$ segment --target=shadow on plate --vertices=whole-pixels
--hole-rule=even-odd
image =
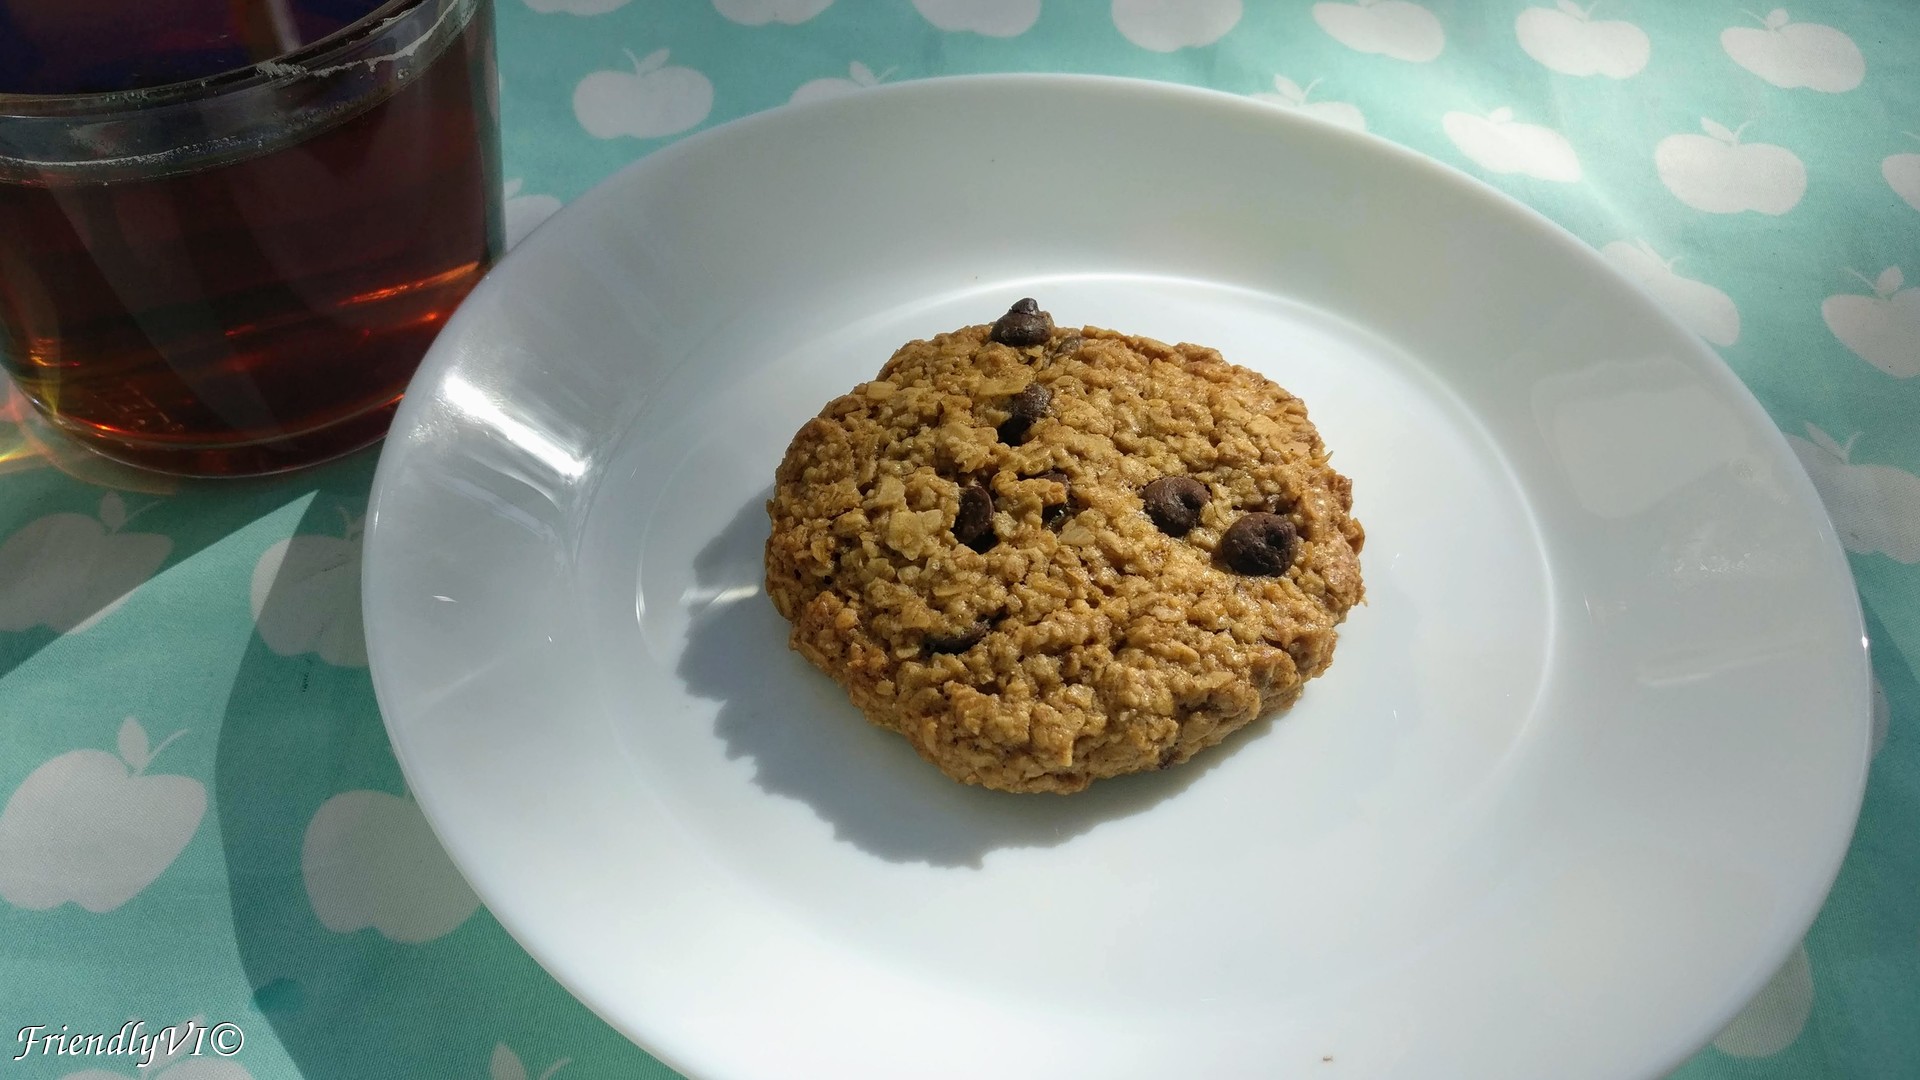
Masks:
[[[1073,796],[1007,794],[956,783],[920,759],[904,738],[868,724],[839,687],[787,647],[787,625],[763,593],[763,551],[768,529],[764,490],[739,509],[725,529],[695,556],[694,573],[701,596],[731,598],[692,612],[687,644],[676,669],[692,694],[722,703],[714,725],[731,758],[750,758],[759,789],[804,803],[833,828],[836,837],[884,860],[976,869],[996,849],[1056,846],[1108,822],[1141,813],[1187,789],[1237,750],[1268,731],[1273,718],[1262,718],[1193,762],[1176,769],[1104,780]]]

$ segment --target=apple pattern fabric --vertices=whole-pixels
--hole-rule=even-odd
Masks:
[[[1717,214],[1733,214],[1748,211],[1777,216],[1795,208],[1807,190],[1807,173],[1803,162],[1790,149],[1765,143],[1740,141],[1747,124],[1731,130],[1709,117],[1699,119],[1702,134],[1684,133],[1665,137],[1654,147],[1654,160],[1661,183],[1681,202],[1694,209]]]
[[[833,0],[714,0],[714,8],[724,18],[746,26],[756,26],[774,23],[793,25],[804,23],[818,15],[831,4]]]
[[[115,910],[141,892],[172,864],[197,832],[206,809],[206,791],[201,782],[188,776],[145,773],[155,756],[186,732],[178,730],[153,747],[139,720],[127,716],[117,733],[116,754],[93,749],[74,749],[41,764],[10,795],[0,812],[0,898],[21,909],[44,910],[69,902],[96,914]]]
[[[1443,26],[1431,10],[1408,0],[1355,0],[1351,3],[1325,2],[1313,4],[1312,17],[1324,31],[1342,44],[1358,52],[1376,54],[1407,62],[1424,63],[1436,59],[1444,49],[1446,38]]]
[[[914,8],[937,28],[948,31],[969,31],[991,37],[1011,38],[1022,34],[1038,20],[1041,9],[1041,0],[1020,0],[1016,2],[982,3],[977,0],[912,0]]]
[[[532,1076],[520,1058],[508,1045],[502,1043],[495,1046],[489,1065],[489,1080],[528,1080]],[[560,1058],[537,1075],[537,1080],[548,1080],[571,1062],[568,1058]]]
[[[682,136],[746,114],[931,76],[996,71],[1083,71],[1169,80],[1243,95],[1255,106],[1386,138],[1478,177],[1567,227],[1712,346],[1755,393],[1825,500],[1858,582],[1874,649],[1874,758],[1856,840],[1820,918],[1753,1001],[1674,1075],[1679,1080],[1811,1080],[1920,1074],[1920,866],[1912,836],[1920,792],[1920,137],[1920,4],[1867,0],[1789,0],[1785,8],[1628,0],[1003,0],[497,0],[507,238],[515,242],[613,170]],[[368,678],[359,609],[359,542],[373,455],[244,486],[184,485],[111,467],[40,432],[11,389],[0,403],[0,1008],[17,1021],[113,1032],[129,1018],[237,1022],[247,1043],[234,1059],[177,1057],[137,1071],[130,1062],[52,1058],[0,1063],[8,1080],[149,1076],[170,1080],[415,1076],[534,1080],[675,1075],[575,1003],[495,923],[439,847],[391,756]]]
[[[641,139],[652,139],[684,132],[706,119],[712,107],[715,89],[706,76],[692,68],[668,65],[669,49],[661,48],[640,59],[624,48],[632,70],[602,70],[592,72],[580,80],[573,92],[573,109],[581,127],[596,138],[609,139],[626,136]]]
[[[274,651],[288,656],[311,652],[328,663],[341,666],[365,666],[367,660],[360,608],[360,536],[363,520],[342,511],[342,536],[298,535],[279,541],[267,549],[256,562],[250,586],[250,605],[260,638]]]
[[[1889,155],[1882,161],[1881,172],[1886,182],[1906,204],[1920,212],[1920,153],[1906,152]],[[1906,131],[1907,137],[1920,144],[1920,137]]]
[[[382,792],[358,790],[336,794],[321,806],[307,826],[301,853],[302,873],[315,916],[331,931],[349,933],[370,927],[390,941],[415,943],[435,940],[453,931],[477,909],[478,901],[438,844],[414,801]]]
[[[828,77],[810,80],[797,87],[789,99],[789,103],[798,104],[813,101],[828,99],[877,85],[891,70],[876,74],[864,63],[857,60],[849,62],[847,78]]]
[[[503,188],[503,208],[506,244],[510,249],[542,222],[560,209],[560,201],[549,194],[522,194],[523,181],[517,177],[506,181]]]
[[[1255,99],[1284,107],[1303,115],[1359,131],[1367,130],[1365,118],[1359,107],[1348,102],[1334,101],[1308,101],[1309,97],[1319,83],[1317,79],[1303,87],[1283,75],[1276,74],[1273,80],[1274,92],[1258,92],[1252,95]]]
[[[1465,112],[1447,112],[1441,119],[1442,128],[1461,153],[1489,172],[1503,174],[1518,174],[1561,183],[1572,183],[1581,180],[1582,173],[1576,153],[1564,136],[1548,127],[1515,121],[1512,108],[1501,106],[1483,117]]]
[[[1619,19],[1595,19],[1592,14],[1598,3],[1583,8],[1571,0],[1559,0],[1555,7],[1528,7],[1516,17],[1515,32],[1521,48],[1536,61],[1554,72],[1577,76],[1599,75],[1621,80],[1639,73],[1648,65],[1652,44],[1646,32],[1635,24]]]
[[[0,631],[18,631],[41,625],[60,633],[85,630],[111,614],[162,565],[173,545],[166,535],[125,530],[130,518],[124,498],[114,490],[101,495],[96,516],[66,512],[50,514],[24,525],[0,543]]]

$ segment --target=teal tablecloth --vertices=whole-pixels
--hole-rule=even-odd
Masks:
[[[1364,128],[1479,176],[1544,211],[1650,287],[1721,352],[1794,442],[1845,536],[1870,625],[1877,682],[1876,752],[1862,820],[1837,886],[1801,950],[1738,1021],[1676,1074],[1686,1078],[1920,1077],[1920,386],[1920,5],[1903,0],[1823,0],[1751,15],[1730,1],[1615,0],[1528,7],[1527,0],[1360,0],[498,0],[508,219],[518,233],[623,164],[687,133],[786,102],[945,73],[1038,70],[1115,73],[1203,85]],[[158,1076],[160,1080],[609,1077],[672,1075],[577,1004],[500,930],[439,853],[407,795],[377,716],[360,636],[357,537],[374,459],[370,454],[283,480],[203,487],[134,477],[32,441],[15,402],[0,446],[0,1080]],[[137,1018],[146,1032],[196,1019],[202,1032],[162,1069],[136,1070],[133,1057],[45,1056],[55,1034],[115,1033]]]

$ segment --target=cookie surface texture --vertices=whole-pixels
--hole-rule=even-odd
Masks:
[[[1302,401],[1204,346],[1167,344],[1095,328],[1060,328],[1027,300],[997,321],[905,344],[872,381],[831,402],[797,433],[777,471],[766,556],[768,595],[792,626],[790,645],[843,686],[869,721],[904,735],[923,757],[956,780],[1011,792],[1076,792],[1097,779],[1180,764],[1260,716],[1286,707],[1332,662],[1337,626],[1364,594],[1358,557],[1365,533],[1352,515],[1351,483],[1334,471]]]

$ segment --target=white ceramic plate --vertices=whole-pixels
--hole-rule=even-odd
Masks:
[[[1499,193],[1403,150],[1252,102],[1173,86],[1067,77],[988,77],[914,83],[745,119],[648,156],[554,217],[487,278],[438,339],[402,409],[380,465],[366,547],[365,597],[373,676],[408,783],[450,853],[499,920],[573,993],[661,1058],[695,1077],[1625,1077],[1658,1074],[1704,1043],[1779,964],[1817,909],[1850,836],[1868,759],[1868,686],[1862,626],[1846,565],[1813,491],[1774,426],[1721,363],[1582,244]],[[1214,345],[1301,395],[1355,488],[1370,603],[1348,618],[1333,668],[1291,712],[1172,772],[1105,782],[1077,797],[1010,796],[957,786],[860,718],[837,688],[793,655],[762,588],[763,501],[787,439],[822,403],[872,374],[901,341],[992,317],[1030,293],[1061,319]]]

